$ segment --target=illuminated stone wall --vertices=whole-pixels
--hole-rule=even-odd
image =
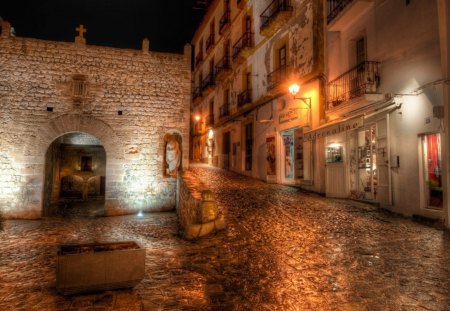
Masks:
[[[0,40],[0,214],[7,218],[36,218],[42,215],[45,178],[45,154],[52,141],[67,133],[78,132],[90,134],[100,141],[106,152],[106,195],[105,212],[110,215],[132,213],[139,211],[167,210],[175,207],[176,178],[163,176],[165,135],[176,133],[182,137],[182,168],[188,168],[190,77],[190,47],[186,46],[184,55],[93,46],[61,42],[54,42],[15,37],[3,33]]]

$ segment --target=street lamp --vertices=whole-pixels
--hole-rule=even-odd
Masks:
[[[296,97],[300,89],[300,86],[296,83],[294,83],[289,86],[289,91],[293,96],[294,99],[300,100],[308,107],[306,108],[297,108],[300,109],[309,109],[309,126],[311,126],[312,119],[311,106],[311,97]]]
[[[197,116],[196,114],[194,118],[196,122],[200,121],[201,118],[200,115],[197,114]]]

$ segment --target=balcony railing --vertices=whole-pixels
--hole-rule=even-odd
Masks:
[[[222,33],[226,27],[226,26],[230,24],[230,10],[226,10],[221,18],[219,22],[219,33],[222,34]]]
[[[241,107],[248,103],[251,103],[252,99],[251,98],[251,91],[252,90],[248,89],[246,90],[245,90],[238,95],[238,107]]]
[[[195,59],[195,65],[198,66],[203,60],[203,53],[198,53]]]
[[[347,5],[353,1],[354,0],[327,0],[328,11],[327,19],[327,23],[330,23]]]
[[[219,109],[219,118],[221,118],[229,115],[229,103],[226,103],[222,105]]]
[[[212,74],[210,74],[204,78],[201,84],[201,89],[203,92],[206,88],[215,86],[214,77],[214,75]]]
[[[332,81],[328,83],[328,97],[326,106],[326,110],[333,108],[347,101],[361,96],[365,94],[375,94],[380,83],[379,67],[381,63],[373,61],[365,61],[356,66]]]
[[[267,90],[271,90],[273,89],[285,80],[289,74],[289,66],[286,65],[279,68],[268,74],[267,79]]]
[[[248,31],[243,34],[233,46],[232,55],[233,60],[237,57],[242,50],[246,48],[250,48],[253,47],[253,33]]]
[[[210,34],[206,41],[206,50],[209,51],[209,49],[213,47],[215,42],[214,34]]]
[[[194,100],[202,96],[200,87],[195,87],[193,90],[193,100]]]
[[[291,3],[291,0],[273,0],[269,5],[263,12],[260,16],[261,18],[261,24],[260,29],[262,29],[268,26],[273,19],[281,12],[288,12],[293,11],[293,7]]]
[[[226,71],[231,69],[231,65],[230,58],[229,56],[224,56],[223,58],[219,60],[215,67],[215,76],[217,77]]]
[[[207,114],[206,121],[206,125],[214,125],[214,114],[209,114],[208,116]]]

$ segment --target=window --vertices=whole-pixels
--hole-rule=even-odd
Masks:
[[[356,42],[356,64],[358,65],[362,63],[367,60],[366,49],[366,45],[365,41],[366,41],[364,37],[360,37]]]
[[[252,170],[252,154],[253,134],[253,129],[252,123],[250,123],[245,126],[245,170],[249,171]]]
[[[442,208],[443,206],[442,170],[441,147],[441,139],[439,133],[433,133],[429,134],[421,135],[422,158],[423,176],[423,181],[425,193],[426,207],[431,208]]]
[[[92,157],[90,156],[82,156],[81,158],[81,162],[80,169],[82,172],[92,172]]]
[[[279,68],[285,68],[287,64],[286,57],[286,45],[283,45],[278,51]]]
[[[78,75],[80,76],[75,76],[73,77],[72,86],[72,95],[77,98],[86,96],[87,92],[87,85],[85,76]]]

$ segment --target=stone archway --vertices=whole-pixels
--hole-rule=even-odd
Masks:
[[[70,132],[59,137],[50,145],[46,153],[45,160],[45,164],[43,198],[43,216],[52,216],[59,215],[63,216],[92,217],[104,215],[105,184],[106,178],[106,153],[101,141],[100,141],[93,136],[82,132]]]
[[[65,134],[73,132],[79,132],[86,133],[95,137],[102,143],[107,157],[105,178],[108,181],[118,180],[117,176],[122,176],[121,166],[113,166],[119,160],[123,160],[123,149],[115,132],[108,124],[101,120],[91,116],[87,116],[67,114],[56,117],[36,130],[35,134],[24,147],[24,160],[37,162],[38,166],[41,167],[40,172],[29,178],[33,180],[34,186],[33,191],[29,195],[33,197],[33,200],[25,200],[25,205],[17,209],[18,213],[23,215],[16,215],[12,217],[21,218],[38,218],[42,216],[44,212],[44,200],[45,170],[45,155],[52,142],[59,137]],[[112,191],[111,184],[106,183],[105,188],[105,206],[114,205],[108,203],[113,199],[110,194]]]

